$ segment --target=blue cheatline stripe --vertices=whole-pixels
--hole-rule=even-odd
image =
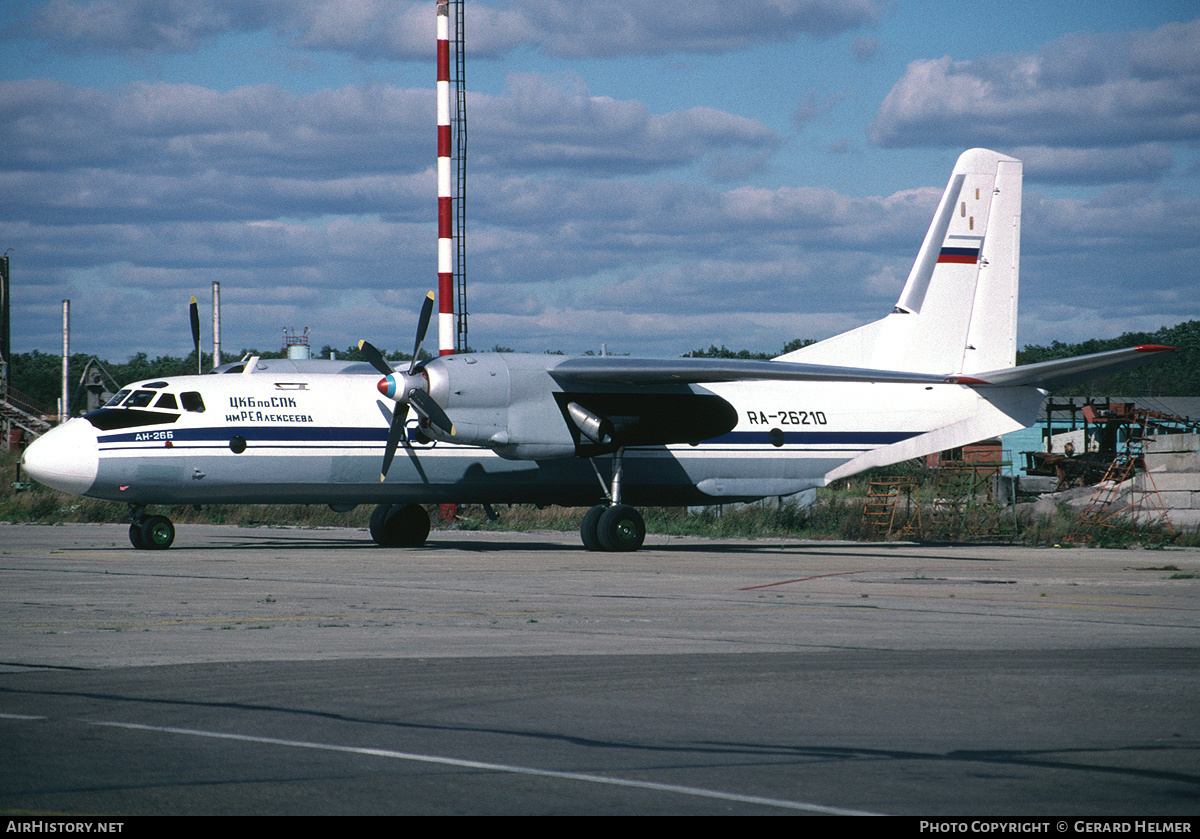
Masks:
[[[218,443],[225,446],[234,435],[245,437],[248,443],[304,443],[329,444],[386,442],[388,429],[384,427],[330,427],[304,424],[291,426],[232,426],[204,428],[171,428],[171,443]],[[783,431],[784,445],[828,445],[873,446],[888,445],[918,436],[921,431]],[[763,446],[772,444],[768,430],[731,432],[702,442],[708,445],[730,445]],[[163,429],[148,427],[142,430],[100,435],[97,442],[103,446],[124,443],[164,443],[163,438],[150,436]]]
[[[264,425],[228,426],[201,428],[172,428],[170,440],[174,442],[205,442],[217,441],[226,444],[233,435],[243,436],[247,441],[280,442],[363,442],[386,441],[388,431],[387,427],[332,427],[307,424],[272,426]],[[161,438],[149,437],[161,429],[157,427],[147,427],[143,429],[116,434],[100,435],[97,440],[100,445],[133,442],[162,442]]]
[[[784,444],[833,445],[888,445],[918,436],[922,431],[812,431],[802,432],[784,431]],[[762,445],[771,443],[768,431],[754,431],[732,432],[704,442],[722,444],[755,444]]]

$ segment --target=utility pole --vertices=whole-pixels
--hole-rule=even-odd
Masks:
[[[465,220],[466,216],[465,197],[467,178],[467,130],[465,74],[465,0],[456,0],[455,5],[455,17],[453,35],[450,42],[453,58],[450,82],[454,92],[454,113],[452,121],[455,173],[453,210],[455,223],[455,241],[456,247],[455,278],[457,317],[457,346],[460,353],[469,350],[467,317]]]
[[[10,346],[10,305],[11,301],[10,290],[9,257],[6,251],[0,258],[0,400],[7,401],[8,397]],[[2,425],[6,449],[11,448],[12,432],[12,421],[6,418]]]
[[[65,423],[69,416],[69,382],[70,334],[70,301],[65,299],[62,302],[62,372],[61,391],[59,411],[59,424]]]
[[[213,343],[212,366],[215,370],[221,363],[220,307],[220,283],[215,281],[212,284],[212,325]]]
[[[444,355],[467,350],[467,325],[465,263],[466,104],[465,85],[464,0],[437,0],[436,30],[438,231],[438,292],[439,354]],[[454,27],[450,23],[451,5],[455,16]]]

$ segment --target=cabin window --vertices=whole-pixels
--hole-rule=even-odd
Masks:
[[[197,412],[205,412],[205,407],[200,392],[185,392],[180,395],[180,400],[184,409],[188,411]]]

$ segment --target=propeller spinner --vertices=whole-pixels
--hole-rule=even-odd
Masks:
[[[376,385],[380,392],[397,403],[389,430],[381,472],[380,481],[384,480],[400,443],[408,444],[404,429],[409,407],[413,408],[425,423],[444,436],[454,436],[454,426],[445,412],[429,394],[429,383],[427,377],[419,371],[418,356],[430,322],[434,303],[434,295],[431,291],[425,299],[419,319],[412,359],[407,373],[399,373],[392,369],[379,350],[365,340],[359,342],[359,348],[363,355],[384,377]]]

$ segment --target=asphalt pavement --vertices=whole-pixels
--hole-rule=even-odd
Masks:
[[[435,531],[424,549],[378,549],[364,531],[179,526],[175,548],[136,552],[118,525],[0,526],[0,811],[7,815],[374,814],[885,814],[931,817],[1195,816],[1200,813],[1200,551],[855,544],[772,539],[724,540],[651,536],[634,554],[587,553],[575,534]]]

